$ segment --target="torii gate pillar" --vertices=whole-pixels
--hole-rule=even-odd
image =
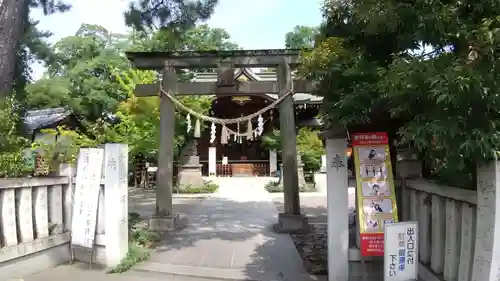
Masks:
[[[278,215],[278,222],[275,227],[277,232],[298,233],[309,232],[309,226],[307,216],[301,214],[300,206],[299,189],[298,165],[297,160],[296,135],[293,95],[289,95],[279,104],[280,126],[280,132],[282,148],[283,177],[284,195],[284,206],[285,212]],[[278,66],[277,71],[278,88],[280,97],[286,95],[290,88],[293,93],[293,84],[290,65],[286,60]]]
[[[162,94],[160,96],[160,144],[158,154],[158,163],[156,187],[156,212],[149,222],[149,229],[155,231],[167,231],[176,229],[179,221],[179,215],[172,213],[173,168],[174,162],[174,157],[173,152],[175,128],[173,121],[175,117],[175,106],[171,100],[166,96]],[[170,65],[170,61],[166,61],[163,73],[162,88],[172,96],[176,96],[177,86],[177,78],[176,69]]]

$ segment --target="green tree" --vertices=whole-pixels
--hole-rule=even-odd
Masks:
[[[191,28],[182,34],[177,36],[169,30],[165,29],[150,33],[139,32],[135,32],[132,36],[133,45],[131,47],[133,51],[149,51],[154,52],[183,51],[200,51],[223,50],[234,50],[239,49],[238,45],[230,40],[230,35],[226,30],[219,28],[210,28],[208,25],[204,24]]]
[[[484,1],[471,8],[466,2],[436,2],[432,1],[406,2],[392,0],[376,1],[355,1],[325,2],[325,19],[321,29],[321,41],[312,52],[304,57],[304,72],[319,82],[317,93],[325,97],[325,115],[330,124],[341,124],[353,131],[367,128],[388,131],[394,138],[398,132],[400,142],[415,145],[429,159],[437,159],[457,169],[467,168],[467,173],[474,171],[476,162],[494,157],[499,147],[497,129],[499,120],[498,79],[498,48],[500,3]],[[432,51],[425,53],[418,51],[423,46],[430,46]]]
[[[120,102],[125,100],[128,94],[123,87],[119,86],[116,79],[115,71],[128,71],[130,65],[123,52],[130,49],[139,51],[164,51],[175,50],[169,48],[178,48],[186,50],[223,50],[239,48],[236,44],[230,41],[228,33],[222,29],[212,29],[205,25],[198,26],[187,32],[181,37],[182,41],[176,43],[170,40],[164,40],[169,33],[165,31],[159,31],[149,38],[136,37],[136,32],[130,36],[111,33],[100,26],[83,24],[76,34],[62,39],[54,45],[54,54],[45,77],[27,87],[28,96],[27,103],[29,108],[44,108],[60,106],[69,106],[78,114],[84,116],[87,121],[93,122],[107,114],[115,112]],[[190,75],[183,75],[182,79],[189,79]]]
[[[23,150],[28,145],[28,140],[19,134],[19,128],[21,125],[21,120],[16,110],[18,105],[13,97],[6,97],[1,99],[0,100],[0,177],[15,177],[24,175],[32,170],[25,160]]]
[[[51,33],[46,31],[42,31],[37,28],[38,22],[30,20],[25,27],[25,32],[21,41],[20,46],[16,54],[15,70],[13,84],[13,92],[16,98],[20,103],[21,108],[23,108],[25,104],[25,88],[32,79],[32,69],[30,65],[35,62],[48,62],[52,57],[52,49],[46,41],[51,35]]]
[[[128,61],[122,53],[128,46],[126,38],[121,35],[111,33],[100,26],[83,24],[75,35],[63,38],[54,45],[54,57],[48,67],[45,77],[27,87],[27,105],[31,108],[44,108],[58,106],[69,106],[78,114],[84,117],[88,121],[92,122],[100,118],[104,115],[115,111],[118,104],[126,98],[126,93],[117,84],[113,73],[118,69],[126,69],[130,67]]]
[[[304,164],[304,169],[310,172],[314,172],[318,171],[321,167],[321,156],[325,154],[323,143],[318,136],[319,131],[304,127],[299,130],[297,137],[297,149],[301,156],[301,158]],[[274,150],[281,153],[282,149],[281,143],[280,130],[274,130],[266,134],[262,138],[262,146],[269,150]]]
[[[127,25],[139,31],[148,30],[168,30],[181,35],[183,30],[187,30],[195,26],[198,21],[203,21],[209,19],[219,1],[217,0],[198,0],[194,1],[188,0],[138,0],[130,3],[129,8],[125,13],[125,21]]]
[[[230,40],[230,36],[228,32],[224,29],[220,28],[211,28],[207,25],[203,24],[190,29],[182,35],[181,40],[182,46],[180,47],[184,50],[198,50],[202,51],[217,50],[235,50],[240,49],[238,45]]]
[[[176,46],[186,50],[205,50],[234,49],[239,47],[230,41],[228,33],[222,29],[210,29],[206,24],[196,27],[185,33],[177,43],[163,40],[168,33],[160,30],[148,39],[134,33],[130,36],[112,34],[100,26],[83,25],[76,35],[64,38],[55,44],[55,54],[45,77],[27,87],[29,107],[34,108],[43,108],[61,106],[68,106],[85,117],[88,125],[87,131],[96,139],[97,143],[110,142],[120,142],[129,144],[132,156],[141,153],[145,156],[155,158],[159,145],[159,98],[154,96],[137,98],[134,94],[135,85],[155,83],[160,79],[155,71],[141,71],[132,69],[122,51],[128,49],[165,51]],[[179,151],[191,136],[186,133],[185,112],[176,112],[176,120],[175,151]],[[211,104],[211,98],[193,96],[180,98],[185,105],[201,113],[206,114]],[[180,75],[180,80],[187,81],[193,76],[188,71]],[[111,114],[117,116],[117,123],[106,117]]]
[[[134,94],[135,84],[148,84],[158,80],[156,73],[152,71],[142,71],[130,69],[132,70],[117,72],[117,81],[128,92],[128,98],[119,105],[116,115],[120,121],[116,125],[107,126],[102,132],[98,131],[94,134],[104,136],[109,139],[102,140],[102,142],[109,141],[119,142],[128,144],[130,148],[130,152],[132,157],[140,153],[144,156],[151,159],[155,159],[160,143],[159,144],[160,101],[158,96],[137,98]],[[177,155],[187,141],[191,138],[191,134],[186,133],[187,124],[184,112],[176,111],[175,120],[174,153]],[[211,98],[207,97],[183,97],[179,100],[185,105],[199,113],[207,114],[212,102]]]
[[[316,37],[318,34],[318,27],[313,27],[297,25],[292,31],[286,33],[285,38],[285,47],[288,49],[304,49],[313,48],[315,43]]]

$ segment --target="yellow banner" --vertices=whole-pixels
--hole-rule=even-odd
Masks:
[[[357,186],[356,190],[357,194],[357,200],[359,227],[361,243],[360,248],[362,256],[383,256],[384,252],[384,238],[383,233],[385,224],[393,223],[398,221],[394,182],[389,148],[388,137],[385,132],[376,132],[372,133],[367,133],[353,134],[352,138],[353,144]]]

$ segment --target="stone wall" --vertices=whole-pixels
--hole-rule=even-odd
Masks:
[[[74,193],[76,188],[75,183],[78,177],[74,168],[63,164],[58,177],[40,177],[28,178],[0,179],[0,280],[7,280],[20,277],[39,272],[45,269],[69,262],[71,257],[70,247],[73,218]],[[99,202],[98,206],[93,261],[98,264],[110,267],[118,264],[128,251],[128,146],[121,144],[106,144],[104,150],[103,172],[100,182]],[[75,259],[86,262],[90,261],[89,251],[75,250]]]

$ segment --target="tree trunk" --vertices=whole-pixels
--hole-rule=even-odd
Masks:
[[[16,54],[22,35],[25,22],[25,16],[26,9],[28,9],[27,0],[0,0],[0,97],[5,97],[12,89],[15,68]]]

